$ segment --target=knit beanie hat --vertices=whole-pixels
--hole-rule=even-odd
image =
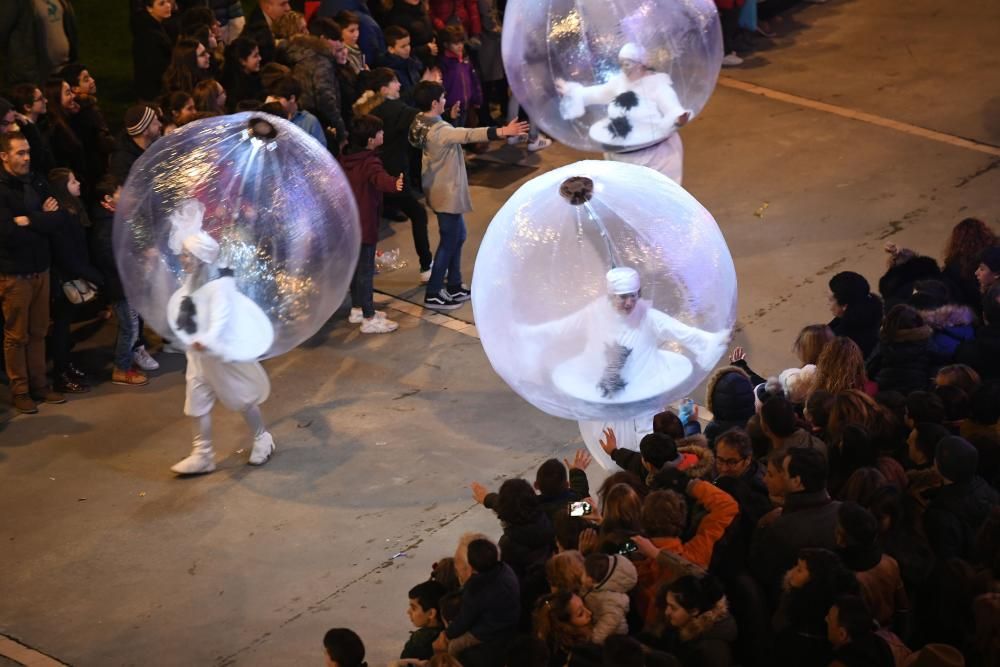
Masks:
[[[942,439],[937,445],[935,453],[935,464],[940,474],[948,480],[955,483],[969,480],[975,476],[978,465],[978,450],[967,440],[958,436],[950,436]]]
[[[126,131],[131,136],[137,136],[142,134],[148,127],[156,116],[156,112],[149,105],[139,104],[131,107],[127,110],[124,118]]]
[[[993,273],[1000,273],[1000,246],[993,246],[984,250],[980,258],[980,263],[986,265]]]
[[[847,271],[839,273],[832,277],[828,286],[839,304],[846,305],[860,301],[866,298],[870,292],[870,286],[867,280],[859,274],[854,272]]]

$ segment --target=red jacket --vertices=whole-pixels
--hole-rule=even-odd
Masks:
[[[446,27],[453,16],[459,20],[469,37],[478,36],[482,32],[481,23],[477,0],[429,0],[429,13],[432,19],[435,30],[442,30]]]
[[[398,175],[394,176],[386,172],[381,161],[372,149],[341,155],[340,161],[350,184],[357,203],[361,227],[361,244],[377,245],[383,197],[384,192],[395,192]]]

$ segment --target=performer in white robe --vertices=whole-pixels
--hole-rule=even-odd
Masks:
[[[200,227],[204,209],[199,202],[188,202],[174,215],[170,244],[171,249],[178,254],[187,277],[183,286],[172,295],[168,303],[168,320],[179,342],[187,347],[186,391],[184,413],[193,418],[194,440],[191,454],[171,468],[177,474],[199,474],[212,472],[215,468],[210,413],[217,398],[230,410],[241,412],[254,437],[249,460],[250,465],[261,465],[269,459],[276,447],[271,434],[266,430],[259,406],[269,397],[270,385],[266,372],[256,359],[269,349],[274,337],[273,328],[265,313],[251,300],[238,291],[234,278],[216,266],[220,250],[218,243]]]
[[[627,43],[619,52],[620,73],[613,76],[605,83],[586,87],[576,82],[556,81],[557,92],[561,95],[560,110],[563,117],[570,120],[583,116],[587,106],[607,104],[608,117],[593,124],[589,132],[591,138],[608,149],[604,154],[605,159],[625,162],[653,168],[681,185],[683,170],[683,145],[676,131],[691,118],[691,112],[683,107],[678,98],[669,75],[649,68],[645,50],[633,43]]]

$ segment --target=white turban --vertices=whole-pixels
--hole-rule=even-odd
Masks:
[[[220,249],[219,244],[207,233],[203,231],[199,231],[188,236],[182,241],[182,249],[202,261],[208,264],[214,264],[219,257]]]
[[[171,225],[171,230],[168,242],[169,248],[173,253],[178,254],[182,251],[183,242],[190,236],[202,231],[202,224],[205,208],[199,200],[191,199],[185,201],[172,212],[168,218]]]
[[[628,60],[639,63],[643,65],[648,65],[646,53],[645,49],[635,43],[629,42],[624,45],[620,50],[618,56],[619,60]]]
[[[639,273],[634,269],[627,267],[616,267],[607,272],[606,277],[607,287],[608,293],[616,295],[634,293],[639,291],[641,286]]]

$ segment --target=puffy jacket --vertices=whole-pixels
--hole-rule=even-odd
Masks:
[[[396,178],[385,171],[381,161],[373,150],[364,150],[359,152],[342,155],[340,161],[349,181],[357,203],[361,225],[361,244],[377,245],[383,197],[383,193],[396,191]]]
[[[629,629],[626,617],[629,610],[629,592],[636,586],[638,579],[636,568],[625,556],[615,554],[608,556],[610,563],[608,573],[602,581],[597,583],[593,589],[584,595],[583,600],[588,609],[592,612],[594,625],[591,640],[596,644],[603,644],[606,638],[614,634],[627,634]]]
[[[914,391],[927,389],[930,384],[933,370],[928,352],[932,329],[925,325],[920,327],[898,331],[893,340],[881,342],[867,364],[867,373],[878,385],[880,391],[898,391],[905,396]]]
[[[926,324],[932,327],[933,332],[928,345],[928,349],[933,365],[938,367],[952,363],[958,348],[961,343],[972,340],[975,335],[975,327],[976,315],[973,309],[968,306],[960,304],[950,304],[930,310],[923,310],[919,311]]]
[[[348,131],[341,112],[341,97],[334,56],[322,39],[309,35],[301,35],[293,38],[286,43],[283,53],[287,63],[292,69],[292,74],[302,87],[302,94],[299,102],[300,106],[316,115],[324,125],[335,128],[337,139],[342,141],[348,137]]]
[[[461,57],[449,50],[445,50],[439,61],[442,74],[442,83],[446,92],[447,105],[449,109],[457,102],[461,102],[461,109],[464,111],[471,107],[481,106],[483,102],[482,88],[477,75],[468,57],[464,55]]]

